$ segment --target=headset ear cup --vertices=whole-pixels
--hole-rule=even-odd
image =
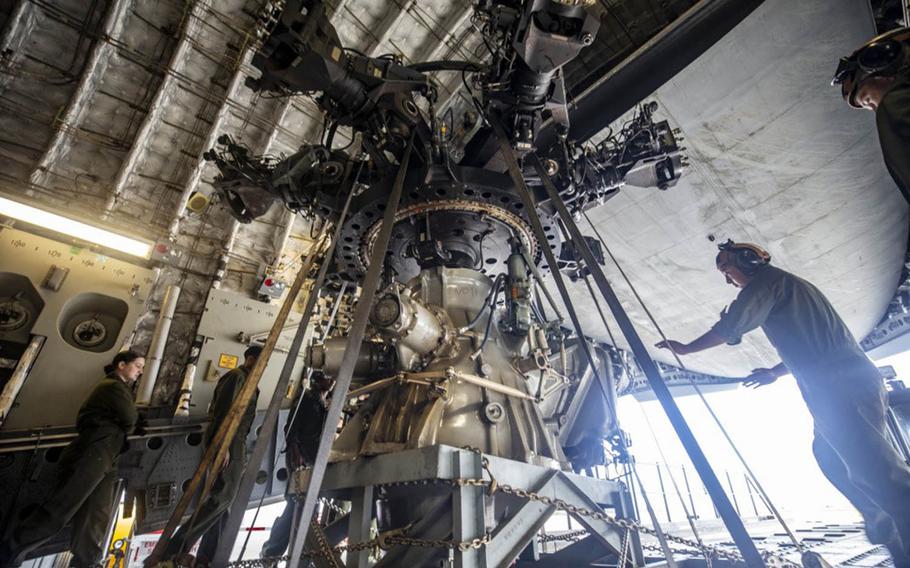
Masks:
[[[747,248],[742,248],[737,250],[736,251],[737,265],[744,274],[749,275],[753,274],[761,264],[763,264],[762,260],[756,252]]]
[[[860,68],[868,74],[888,74],[892,70],[896,71],[898,64],[902,58],[902,47],[900,43],[893,39],[886,39],[886,40],[872,44],[860,51],[857,55],[857,62]]]
[[[752,266],[748,258],[748,250],[744,249],[738,249],[736,252],[737,265],[743,273],[747,274],[751,273]]]

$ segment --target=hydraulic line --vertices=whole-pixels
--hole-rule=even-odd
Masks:
[[[473,329],[475,325],[479,322],[482,315],[488,308],[492,309],[495,303],[495,297],[503,279],[504,275],[500,274],[495,278],[491,287],[481,306],[481,308],[475,315],[470,322],[463,327],[459,329],[459,333],[463,333]]]
[[[786,533],[798,551],[802,554],[807,551],[789,527],[774,504],[730,435],[709,403],[698,385],[691,381],[690,385],[696,392],[705,407],[727,441],[771,511]],[[633,284],[585,211],[582,214],[625,281],[662,339],[667,341],[667,337]],[[677,354],[673,352],[674,358],[681,369],[688,370]]]
[[[478,349],[472,354],[472,359],[474,359],[481,354],[486,344],[489,337],[495,313],[494,307],[498,296],[498,287],[492,298],[490,305],[490,315],[488,318],[483,337]]]

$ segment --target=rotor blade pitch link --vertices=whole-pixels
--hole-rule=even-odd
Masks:
[[[745,528],[740,518],[662,378],[658,369],[611,286],[566,207],[540,159],[536,154],[531,154],[530,161],[538,174],[550,199],[555,206],[558,216],[566,228],[612,312],[636,359],[680,439],[737,547],[750,568],[765,567],[765,562]]]
[[[357,176],[352,176],[353,164],[348,162],[345,175],[345,187],[349,193],[326,250],[318,273],[307,297],[307,301],[272,396],[251,457],[245,468],[238,491],[233,502],[244,506],[231,506],[228,520],[224,528],[213,563],[217,566],[226,565],[229,560],[248,503],[262,463],[276,428],[282,402],[285,397],[290,378],[298,358],[309,323],[325,279],[347,215],[353,194],[353,186]],[[314,249],[322,248],[326,225],[314,245]]]
[[[329,456],[353,374],[365,333],[372,304],[383,269],[385,256],[390,240],[414,143],[415,132],[412,131],[398,170],[389,201],[384,213],[381,227],[370,256],[370,263],[363,281],[361,294],[356,305],[348,339],[348,348],[345,352],[337,375],[334,389],[321,435],[316,458],[310,473],[308,486],[302,506],[301,521],[292,541],[289,567],[294,568],[301,566],[302,555],[310,520],[314,515]]]

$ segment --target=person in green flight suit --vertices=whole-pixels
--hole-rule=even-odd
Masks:
[[[905,27],[890,31],[871,40],[847,57],[841,59],[831,85],[840,86],[843,98],[850,106],[875,112],[880,144],[887,169],[907,201],[910,202],[910,28]]]
[[[867,357],[849,330],[824,295],[812,284],[770,264],[771,256],[757,245],[728,241],[720,246],[715,265],[729,283],[742,290],[711,329],[688,344],[669,339],[656,344],[681,356],[725,344],[737,345],[745,333],[761,327],[783,362],[770,369],[755,369],[745,383],[748,387],[766,385],[789,372],[793,375],[814,421],[815,437],[812,448],[823,472],[832,483],[863,515],[870,542],[887,545],[897,567],[910,567],[910,470],[890,441],[886,423],[887,395],[880,372]]]
[[[300,467],[312,467],[315,461],[320,439],[327,415],[328,398],[334,385],[334,379],[328,377],[321,371],[313,371],[310,380],[310,386],[301,395],[290,422],[286,427],[286,466],[289,473]],[[295,510],[293,503],[288,503],[283,513],[274,523],[268,539],[262,548],[260,556],[264,558],[274,558],[283,555],[289,545]]]
[[[198,540],[202,538],[194,566],[207,566],[216,553],[221,535],[241,480],[246,460],[246,440],[256,415],[256,404],[259,392],[257,387],[256,394],[249,403],[236,433],[230,444],[226,458],[208,496],[186,523],[182,525],[167,544],[164,554],[164,558],[176,558],[188,552]],[[205,444],[209,445],[224,422],[233,403],[262,351],[262,346],[254,345],[245,350],[243,364],[222,376],[215,389],[209,409],[209,423],[205,436]],[[245,507],[247,503],[242,503],[237,506]]]
[[[136,430],[139,419],[131,387],[142,373],[145,361],[143,356],[131,351],[117,353],[105,370],[106,376],[97,384],[79,409],[76,422],[77,436],[62,452],[59,462],[58,480],[54,488],[42,503],[20,518],[13,518],[0,548],[0,567],[17,566],[27,554],[54,536],[72,520],[70,547],[73,556],[70,567],[97,566],[102,560],[107,532],[115,510],[114,491],[117,475],[117,462],[128,436]]]

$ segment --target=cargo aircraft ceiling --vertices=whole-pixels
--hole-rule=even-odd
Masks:
[[[253,93],[244,82],[259,73],[251,66],[251,34],[264,2],[235,0],[218,2],[166,0],[152,3],[133,0],[19,0],[0,7],[0,192],[149,240],[170,240],[185,252],[180,262],[165,269],[151,301],[153,310],[168,282],[185,286],[157,396],[172,397],[208,287],[221,259],[228,263],[224,288],[251,292],[265,267],[290,274],[294,259],[311,241],[310,223],[277,206],[251,224],[235,223],[217,201],[211,184],[216,172],[201,156],[225,133],[264,154],[287,155],[321,137],[324,117],[309,96],[271,97]],[[690,165],[679,184],[666,191],[628,187],[589,215],[668,334],[686,340],[707,329],[735,293],[713,269],[714,244],[708,238],[753,240],[768,247],[777,263],[810,279],[827,293],[859,337],[880,319],[897,283],[907,240],[907,209],[886,173],[877,149],[872,117],[847,109],[827,81],[838,57],[874,34],[872,12],[864,2],[767,0],[650,97],[647,91],[634,98],[657,101],[664,117],[685,136]],[[368,55],[397,54],[406,63],[443,59],[483,60],[486,52],[468,1],[338,0],[327,5],[343,44]],[[602,1],[591,6],[601,24],[595,42],[565,68],[570,105],[578,105],[669,26],[677,25],[695,10],[723,1]],[[756,333],[737,348],[725,348],[691,362],[699,371],[737,375],[774,360],[770,347]],[[459,72],[439,74],[442,103],[465,109],[470,106]],[[658,340],[609,260],[605,266],[647,341]],[[576,286],[586,332],[607,339],[581,285]],[[200,214],[184,208],[193,193],[214,199]],[[136,345],[148,340],[155,317],[142,319]],[[602,114],[602,123],[628,109],[615,106]]]

